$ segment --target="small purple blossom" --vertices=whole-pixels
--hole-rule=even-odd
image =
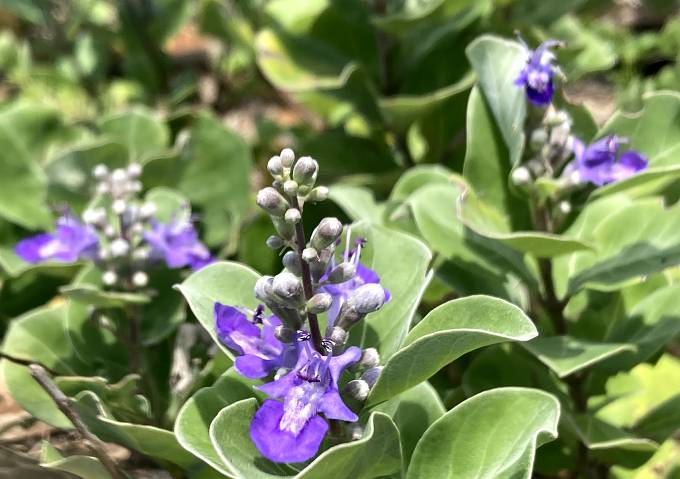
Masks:
[[[247,316],[239,309],[216,302],[214,306],[214,313],[216,329],[220,341],[237,354],[234,366],[239,373],[248,378],[255,379],[264,377],[274,370],[283,367],[292,367],[296,362],[295,346],[282,343],[276,337],[274,333],[277,326],[281,325],[281,321],[275,316],[263,316],[263,311],[260,306],[253,314],[253,321],[248,320]],[[262,323],[260,327],[255,323]]]
[[[152,229],[144,233],[145,240],[152,248],[151,256],[157,259],[164,259],[169,268],[178,268],[189,266],[195,271],[211,263],[213,259],[207,247],[199,239],[192,222],[174,219],[165,224],[152,220]]]
[[[553,78],[557,69],[553,62],[556,56],[549,50],[561,43],[554,40],[549,40],[542,43],[537,49],[532,51],[525,45],[527,52],[527,62],[515,81],[515,85],[524,87],[527,97],[534,105],[543,106],[550,104],[554,91],[554,85]]]
[[[316,454],[328,429],[327,423],[319,414],[323,414],[326,418],[353,422],[358,420],[358,416],[344,404],[338,390],[338,381],[344,369],[358,361],[361,356],[361,349],[352,346],[339,356],[323,356],[312,348],[308,340],[300,343],[300,353],[296,365],[289,373],[277,380],[258,387],[273,398],[283,401],[266,400],[252,419],[250,431],[251,438],[260,452],[268,459],[275,462],[300,462],[308,460]]]
[[[94,230],[89,226],[81,224],[75,217],[68,214],[58,218],[54,233],[42,233],[22,240],[15,247],[16,254],[25,261],[34,264],[49,260],[64,262],[73,262],[83,258],[93,258],[97,255],[98,243],[98,237]]]
[[[333,299],[332,305],[328,312],[328,329],[331,329],[338,314],[344,302],[360,287],[366,284],[373,283],[380,284],[380,279],[376,272],[360,263],[361,248],[365,245],[365,240],[360,238],[355,241],[355,248],[350,248],[348,243],[342,257],[343,262],[352,264],[356,267],[354,276],[350,279],[341,283],[335,284],[327,283],[319,290],[329,293]],[[337,265],[334,257],[326,273],[321,279],[321,283],[327,280],[328,276]],[[385,302],[389,301],[391,296],[389,291],[383,287],[385,295]],[[348,232],[347,236],[349,244],[350,231]]]
[[[589,182],[599,186],[621,180],[629,177],[647,168],[648,162],[646,158],[635,150],[629,150],[621,153],[621,145],[627,143],[626,139],[613,135],[609,135],[586,147],[580,140],[575,140],[574,145],[575,160],[571,166],[572,170],[578,171],[579,181],[584,182]]]

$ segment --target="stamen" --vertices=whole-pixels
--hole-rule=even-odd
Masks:
[[[263,304],[259,304],[256,309],[253,315],[253,323],[258,324],[262,324],[263,320],[264,309],[265,309]]]

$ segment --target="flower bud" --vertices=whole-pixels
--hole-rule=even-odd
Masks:
[[[283,174],[283,165],[279,156],[274,156],[269,159],[267,164],[267,168],[271,176],[275,178]]]
[[[362,355],[357,365],[361,369],[366,369],[375,367],[379,365],[380,361],[380,357],[377,349],[373,348],[367,348],[362,351]]]
[[[278,236],[274,235],[272,235],[267,238],[266,243],[267,246],[272,249],[275,250],[281,249],[284,245],[284,243],[283,239]]]
[[[139,177],[141,175],[142,171],[142,166],[138,163],[132,163],[128,165],[127,169],[127,173],[130,178],[135,179]]]
[[[541,128],[533,131],[531,135],[530,141],[530,145],[533,151],[540,151],[543,146],[545,145],[548,140],[548,135],[545,129]]]
[[[305,248],[303,251],[302,256],[303,260],[309,263],[317,260],[319,256],[317,250],[313,248]]]
[[[273,187],[265,187],[258,192],[256,199],[257,204],[265,211],[269,214],[276,217],[283,217],[290,206],[283,196]]]
[[[104,285],[109,286],[110,286],[114,285],[117,281],[117,274],[113,271],[107,271],[102,274],[102,281]]]
[[[155,215],[157,210],[157,209],[154,203],[149,202],[145,202],[141,207],[139,213],[140,213],[140,217],[145,220],[149,219]]]
[[[286,212],[284,217],[286,221],[287,222],[291,224],[297,224],[301,219],[301,214],[299,210],[295,208],[291,208],[286,211]]]
[[[348,262],[343,262],[338,265],[329,273],[328,278],[328,282],[334,284],[343,283],[354,277],[356,274],[356,264]]]
[[[382,286],[376,283],[369,283],[359,287],[355,290],[347,301],[348,306],[360,314],[364,315],[375,311],[381,308],[385,301],[385,291]]]
[[[347,342],[348,336],[348,332],[343,329],[339,327],[333,327],[331,333],[330,338],[333,343],[338,346],[343,346]]]
[[[142,261],[148,259],[150,254],[150,251],[148,247],[139,247],[134,250],[132,254],[133,259]]]
[[[273,276],[261,276],[256,282],[254,288],[254,294],[257,299],[266,303],[272,299],[273,293],[272,288]]]
[[[306,309],[309,313],[316,314],[320,314],[325,312],[329,310],[333,302],[332,296],[328,293],[322,292],[323,293],[318,293],[313,296],[308,300],[306,305]]]
[[[98,184],[96,188],[96,192],[99,194],[106,194],[110,192],[110,188],[108,183],[104,182]]]
[[[281,152],[279,156],[283,167],[288,168],[292,167],[295,160],[295,155],[292,149],[288,148],[284,148]]]
[[[148,276],[145,272],[141,271],[138,271],[133,274],[132,278],[132,282],[135,286],[139,287],[143,287],[147,285],[148,283]]]
[[[359,379],[350,381],[344,386],[343,392],[352,398],[358,401],[363,402],[366,400],[370,392],[370,386],[365,380]]]
[[[123,169],[122,168],[118,168],[114,170],[113,171],[111,175],[111,181],[114,183],[122,184],[128,180],[128,176],[127,172]]]
[[[318,172],[318,165],[317,161],[308,156],[300,158],[295,164],[293,169],[292,176],[297,183],[301,185],[311,186],[315,184]]]
[[[280,325],[275,328],[274,333],[275,337],[280,341],[284,343],[290,343],[294,341],[295,337],[295,331],[291,329],[284,325]]]
[[[512,171],[511,176],[511,180],[515,186],[525,186],[530,184],[532,180],[531,174],[529,170],[525,167],[519,166]]]
[[[104,229],[104,233],[107,238],[112,238],[116,236],[117,232],[115,227],[111,225],[106,225]]]
[[[106,211],[102,208],[95,208],[91,209],[86,209],[83,213],[82,217],[84,222],[88,224],[96,225],[100,226],[104,224],[106,220]]]
[[[125,211],[127,204],[125,200],[119,199],[115,200],[114,200],[112,204],[112,208],[113,212],[117,215],[122,215]]]
[[[356,422],[347,424],[346,429],[350,441],[356,441],[362,438],[364,434],[364,428],[358,421]]]
[[[92,173],[94,178],[98,180],[104,180],[107,176],[109,171],[106,165],[102,164],[97,164],[94,168]]]
[[[111,255],[114,257],[121,257],[126,255],[129,251],[130,246],[128,242],[121,238],[117,238],[111,242],[110,247]]]
[[[287,305],[297,305],[302,303],[302,284],[299,278],[293,274],[285,271],[278,274],[273,278],[272,285],[272,292]]]
[[[312,233],[310,242],[311,246],[318,250],[322,250],[336,241],[342,233],[343,227],[342,223],[336,218],[329,217],[321,219],[321,221]]]
[[[143,187],[142,183],[139,181],[131,181],[127,183],[127,191],[130,192],[134,193],[138,193],[142,191]]]
[[[372,367],[368,369],[361,375],[361,379],[367,382],[370,388],[374,386],[378,379],[383,369],[383,366],[375,366],[377,367]]]
[[[298,183],[292,180],[288,180],[284,182],[283,187],[284,192],[290,196],[297,195],[298,191]]]
[[[282,261],[284,266],[288,271],[297,276],[302,276],[302,274],[299,255],[294,251],[289,251],[284,254]]]
[[[282,217],[272,216],[270,217],[278,235],[282,238],[288,240],[292,240],[295,233],[294,226],[289,223]]]
[[[328,198],[329,192],[328,188],[324,186],[320,186],[313,188],[308,197],[309,201],[316,202],[320,202],[325,200]]]
[[[566,216],[567,215],[571,212],[572,208],[571,204],[568,200],[564,200],[559,202],[557,206],[559,213]]]

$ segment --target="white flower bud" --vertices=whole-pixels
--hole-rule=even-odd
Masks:
[[[256,298],[266,303],[271,300],[273,293],[272,289],[273,277],[271,276],[261,276],[256,282],[254,289],[254,293]]]
[[[314,248],[305,248],[303,251],[302,256],[303,260],[309,263],[318,259],[318,251]]]
[[[104,223],[106,219],[106,211],[102,208],[95,208],[89,209],[88,207],[83,213],[82,217],[84,222],[88,224],[95,225],[100,225]]]
[[[272,249],[275,250],[281,249],[284,245],[285,244],[283,240],[283,239],[278,236],[274,235],[272,235],[267,238],[266,243],[267,246]]]
[[[130,231],[134,234],[139,234],[143,233],[144,229],[144,225],[141,223],[133,223],[130,228]]]
[[[102,275],[102,280],[103,284],[107,286],[111,286],[115,284],[117,281],[117,274],[113,271],[110,270],[105,272]]]
[[[142,191],[143,187],[142,183],[139,181],[131,181],[127,183],[127,188],[128,192],[134,193],[138,193]]]
[[[348,336],[347,331],[339,327],[333,327],[330,337],[331,340],[335,345],[342,346],[346,343]]]
[[[94,168],[92,173],[94,178],[98,180],[102,180],[105,179],[108,174],[109,171],[106,165],[102,164],[97,164]]]
[[[300,185],[313,186],[316,181],[318,170],[318,164],[315,160],[308,156],[300,158],[295,164],[292,175],[294,180]]]
[[[295,160],[295,155],[293,150],[289,148],[284,148],[281,152],[279,156],[283,167],[288,168],[292,167]]]
[[[138,271],[133,274],[132,278],[132,282],[135,286],[140,287],[145,287],[148,283],[148,276],[145,272],[141,271]]]
[[[149,219],[155,215],[157,210],[156,205],[150,202],[146,202],[141,206],[140,211],[140,217],[143,219]]]
[[[346,427],[347,432],[351,441],[356,441],[362,438],[364,434],[364,428],[358,421],[353,423],[348,423]]]
[[[568,200],[563,200],[558,203],[557,208],[558,206],[558,211],[563,215],[567,215],[571,212],[572,208],[571,204]]]
[[[112,204],[112,208],[113,212],[117,215],[122,215],[125,211],[127,207],[127,203],[125,200],[119,199],[115,199]]]
[[[355,290],[347,301],[348,306],[361,315],[364,315],[375,311],[381,308],[385,301],[385,291],[382,286],[376,283],[369,283],[359,287]]]
[[[128,175],[127,173],[124,169],[118,168],[114,170],[113,171],[111,175],[111,180],[113,183],[122,184],[128,181]]]
[[[111,242],[110,247],[111,255],[114,257],[121,257],[126,255],[129,251],[130,247],[129,243],[125,240],[121,238],[117,238]]]
[[[109,248],[105,247],[101,247],[98,252],[98,258],[104,261],[110,259],[111,255]]]
[[[328,217],[322,219],[319,224],[312,233],[310,242],[311,246],[318,250],[322,250],[336,241],[342,233],[343,229],[343,224],[336,218]]]
[[[348,262],[343,262],[338,265],[329,273],[328,278],[328,282],[335,284],[343,283],[354,277],[356,274],[356,264]]]
[[[298,192],[298,184],[296,181],[292,180],[288,180],[284,182],[283,187],[285,193],[291,196],[296,195]]]
[[[286,212],[284,217],[286,221],[287,222],[291,224],[297,224],[301,219],[301,214],[299,210],[294,208],[289,208]]]
[[[526,167],[520,166],[512,171],[511,175],[511,179],[513,183],[517,186],[521,186],[530,184],[532,179],[530,171]]]
[[[370,388],[368,383],[361,379],[356,380],[352,380],[347,383],[344,388],[344,392],[349,396],[358,401],[363,402],[366,400],[370,392]]]
[[[313,189],[310,193],[308,199],[313,202],[320,202],[325,200],[328,198],[329,192],[328,188],[324,186],[318,186]]]
[[[290,206],[283,196],[273,187],[265,187],[258,192],[256,199],[257,204],[270,215],[277,217],[283,217]]]
[[[97,184],[96,190],[98,194],[106,194],[110,192],[110,188],[108,183],[104,182],[100,182],[102,183]]]
[[[300,304],[302,301],[302,284],[299,278],[293,274],[285,271],[284,271],[274,276],[272,283],[272,290],[275,295],[287,304]]]
[[[136,179],[137,178],[141,175],[142,171],[142,166],[138,163],[131,163],[127,168],[127,174],[128,174],[130,178]]]
[[[271,176],[275,178],[281,176],[283,173],[283,165],[279,156],[274,156],[270,158],[267,164],[267,168]]]
[[[362,352],[362,356],[357,364],[360,369],[364,369],[371,368],[378,366],[380,362],[380,357],[378,352],[376,348],[365,348]]]
[[[297,276],[302,276],[302,274],[299,255],[294,251],[289,251],[284,254],[282,259],[282,263],[286,269]]]
[[[148,259],[150,254],[149,248],[145,247],[139,247],[139,248],[134,249],[132,255],[133,259],[142,261]]]
[[[325,312],[329,310],[333,302],[332,296],[328,293],[322,292],[323,293],[318,293],[313,296],[307,301],[306,308],[309,313],[316,314],[320,314]]]
[[[111,225],[107,225],[104,229],[104,233],[106,237],[111,238],[115,237],[117,235],[117,231],[115,227]]]

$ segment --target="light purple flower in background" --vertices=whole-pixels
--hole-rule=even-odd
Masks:
[[[98,237],[95,231],[89,226],[81,224],[75,217],[68,214],[59,218],[56,223],[56,227],[54,233],[42,233],[22,240],[15,247],[15,251],[18,256],[29,263],[37,263],[49,260],[53,260],[61,262],[73,262],[83,258],[93,258],[97,255],[98,243]]]
[[[275,462],[300,462],[308,460],[316,454],[328,429],[328,424],[319,414],[323,414],[326,418],[353,422],[358,420],[358,416],[343,403],[338,390],[338,381],[344,369],[358,361],[361,356],[361,349],[352,346],[339,356],[323,356],[312,348],[309,341],[301,341],[298,360],[295,366],[289,373],[277,380],[258,387],[272,397],[283,401],[266,400],[256,413],[251,423],[250,435],[258,450],[268,459]]]
[[[580,182],[589,182],[599,186],[627,178],[647,168],[648,162],[646,158],[635,150],[630,150],[620,153],[621,145],[627,143],[626,139],[613,135],[609,135],[588,146],[579,140],[574,140],[574,150],[575,160],[571,166],[571,170],[577,170]]]
[[[528,58],[524,67],[515,81],[516,85],[524,87],[528,99],[534,104],[538,106],[545,106],[550,104],[554,91],[554,87],[553,78],[558,68],[552,63],[556,56],[549,50],[554,47],[560,45],[560,42],[555,40],[547,40],[540,45],[536,50],[531,50],[522,42],[527,51]]]
[[[284,344],[277,339],[274,333],[277,326],[281,325],[281,321],[275,316],[263,316],[263,309],[261,305],[253,314],[252,323],[243,312],[239,309],[216,302],[214,306],[214,313],[216,329],[220,341],[238,355],[235,360],[235,368],[239,373],[248,378],[255,379],[264,377],[274,370],[283,367],[292,367],[295,363],[297,358],[294,344]],[[257,323],[262,324],[260,328]]]
[[[144,233],[145,239],[152,249],[152,257],[158,259],[164,259],[169,268],[178,268],[189,266],[195,271],[214,261],[210,252],[204,244],[199,240],[198,235],[192,223],[188,221],[178,220],[173,220],[165,224],[152,220],[152,229]]]
[[[355,248],[350,249],[349,244],[347,244],[343,256],[343,262],[353,264],[356,269],[354,276],[345,282],[334,284],[326,283],[320,290],[330,294],[333,299],[332,305],[328,312],[328,329],[331,329],[338,314],[343,304],[352,294],[359,287],[369,283],[380,284],[380,279],[376,272],[360,263],[360,259],[361,249],[366,242],[360,238],[355,241]],[[326,273],[319,281],[322,283],[327,280],[329,274],[336,268],[337,264],[334,257]],[[390,293],[387,289],[383,288],[385,295],[385,302],[389,301],[391,297]],[[349,231],[346,236],[349,240],[350,233]]]

